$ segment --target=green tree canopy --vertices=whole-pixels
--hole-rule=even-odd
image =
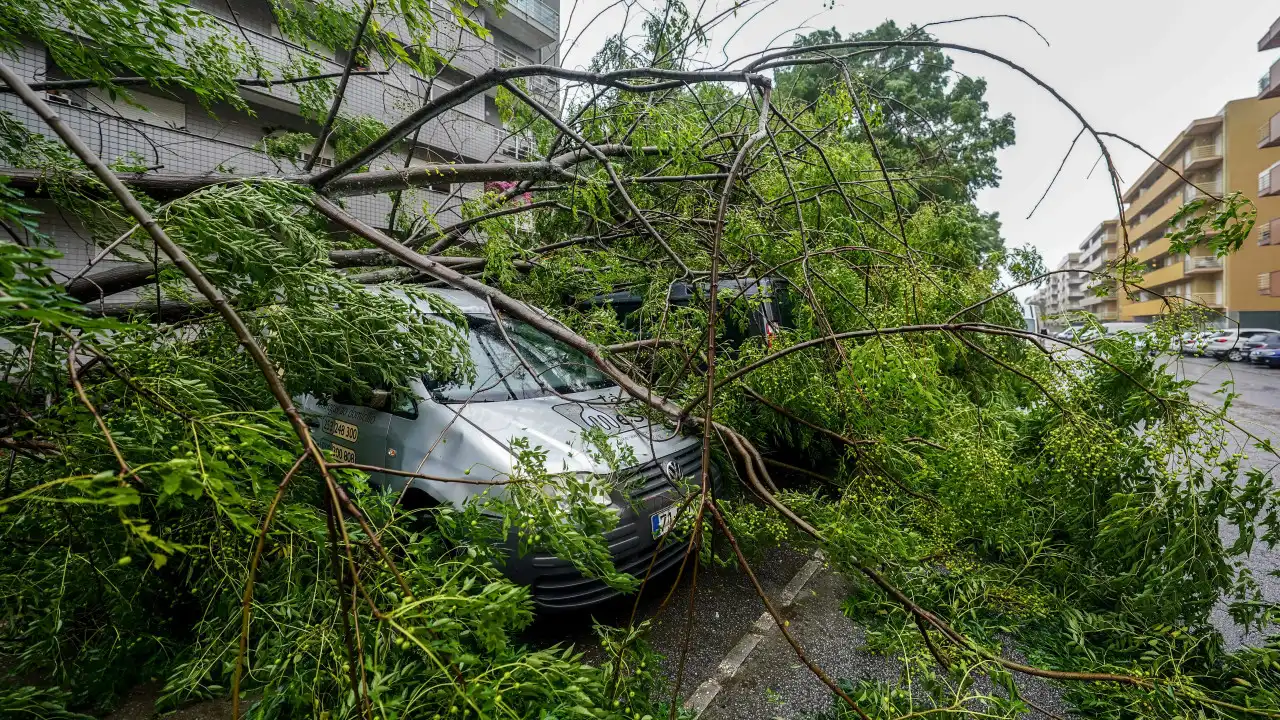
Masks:
[[[814,104],[823,93],[845,91],[840,87],[849,81],[858,92],[869,115],[875,119],[874,135],[886,160],[891,166],[917,168],[924,176],[916,180],[924,196],[963,202],[971,201],[980,189],[997,186],[1001,178],[997,162],[998,151],[1015,143],[1014,117],[1010,114],[992,117],[986,99],[986,79],[955,73],[953,59],[939,47],[887,47],[879,52],[831,50],[833,62],[780,69],[775,76],[779,95]],[[849,41],[892,41],[902,39],[931,40],[933,36],[912,25],[903,30],[891,19],[872,30],[845,35],[833,28],[796,36],[793,47],[808,48]],[[980,245],[985,252],[1003,248],[997,214],[988,214]],[[858,129],[851,126],[847,131],[857,134]]]

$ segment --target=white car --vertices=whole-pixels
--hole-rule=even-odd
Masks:
[[[1202,354],[1203,348],[1203,344],[1215,336],[1225,331],[1215,330],[1193,333],[1182,342],[1181,349],[1182,354],[1187,355],[1198,356]]]

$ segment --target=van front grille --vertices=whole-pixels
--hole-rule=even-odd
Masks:
[[[628,501],[617,527],[606,535],[615,566],[620,571],[642,579],[648,571],[652,577],[674,568],[681,562],[689,542],[668,539],[654,558],[657,542],[652,536],[650,518],[653,513],[678,501],[682,495],[667,477],[664,467],[673,462],[672,474],[686,479],[692,488],[701,477],[701,445],[694,445],[645,464],[627,474],[614,498]],[[540,570],[532,588],[535,604],[545,610],[566,610],[591,606],[617,596],[618,592],[597,579],[584,577],[571,563],[549,554],[541,553],[533,555],[532,565]]]

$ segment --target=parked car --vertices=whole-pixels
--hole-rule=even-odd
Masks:
[[[1173,352],[1182,352],[1184,346],[1194,341],[1199,334],[1195,331],[1188,331],[1175,336],[1171,339],[1169,349]]]
[[[1251,343],[1252,347],[1249,358],[1252,363],[1261,364],[1271,367],[1280,367],[1280,334],[1268,334],[1255,337]]]
[[[620,478],[609,498],[600,497],[620,514],[617,527],[606,535],[618,570],[644,576],[662,533],[674,522],[679,492],[676,484],[701,478],[701,443],[627,409],[621,390],[581,352],[516,319],[502,318],[504,332],[537,376],[531,376],[508,345],[487,305],[466,292],[432,289],[465,313],[471,357],[476,369],[474,381],[415,378],[409,383],[416,397],[396,400],[383,393],[363,402],[320,402],[304,397],[300,403],[320,445],[344,461],[444,478],[505,479],[513,468],[512,439],[522,437],[545,451],[548,472],[607,475],[611,469],[588,454],[583,432],[595,427],[634,453],[635,465],[615,475]],[[508,559],[504,570],[512,580],[531,586],[535,604],[543,610],[571,610],[593,606],[618,594],[600,580],[584,577],[567,561],[539,551],[519,557],[514,536],[507,541]],[[373,473],[371,483],[395,490],[405,489],[419,504],[450,504],[458,508],[482,494],[486,486]],[[666,540],[652,565],[652,576],[678,566],[688,544]]]
[[[1210,338],[1205,342],[1202,354],[1215,359],[1226,359],[1233,362],[1238,362],[1248,357],[1248,351],[1244,348],[1244,343],[1256,336],[1279,333],[1280,331],[1266,328],[1242,328],[1224,331]]]
[[[1192,334],[1192,336],[1182,344],[1181,351],[1183,355],[1187,355],[1198,356],[1202,354],[1205,342],[1225,331],[1218,330],[1211,330]]]

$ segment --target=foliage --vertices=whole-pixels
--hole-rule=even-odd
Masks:
[[[889,47],[874,54],[832,50],[839,63],[804,65],[780,70],[775,77],[780,95],[813,104],[823,95],[845,84],[844,71],[862,96],[861,100],[870,120],[874,137],[889,167],[927,167],[932,175],[918,181],[930,195],[949,200],[971,200],[979,189],[996,186],[1000,179],[995,154],[1015,141],[1013,116],[990,117],[985,97],[986,80],[952,72],[953,59],[936,47]],[[901,29],[890,19],[872,30],[844,35],[835,28],[815,31],[795,37],[794,46],[805,47],[850,41],[932,40],[932,35],[914,26]],[[978,240],[979,248],[987,252],[1002,248],[997,215],[983,215],[984,230]]]
[[[226,102],[241,108],[245,107],[233,79],[263,68],[244,43],[230,34],[210,16],[176,0],[142,3],[123,0],[91,4],[70,1],[6,0],[0,4],[0,48],[12,52],[33,39],[45,48],[58,69],[69,77],[90,79],[113,96],[131,97],[127,91],[112,81],[126,67],[133,74],[155,80],[156,85],[179,87],[195,94],[206,108],[217,102]]]
[[[1174,213],[1170,220],[1171,227],[1176,228],[1169,234],[1171,251],[1190,254],[1194,246],[1202,242],[1219,258],[1239,250],[1253,228],[1256,218],[1256,209],[1250,200],[1237,191],[1220,198],[1199,197],[1186,203]]]
[[[334,156],[335,162],[342,162],[359,150],[376,140],[387,131],[387,126],[375,118],[366,116],[354,117],[347,117],[339,116],[334,125],[333,138]]]
[[[754,492],[731,489],[716,503],[739,547],[751,555],[781,542],[820,547],[854,587],[843,609],[867,629],[867,646],[903,661],[904,682],[846,685],[876,715],[1014,716],[1027,710],[999,654],[1016,647],[1036,663],[1059,670],[1127,673],[1137,684],[1072,684],[1067,698],[1086,717],[1242,716],[1236,705],[1277,713],[1275,648],[1226,652],[1208,617],[1224,601],[1240,624],[1256,628],[1277,615],[1240,560],[1277,539],[1276,495],[1269,477],[1226,451],[1226,411],[1202,409],[1150,351],[1196,321],[1175,313],[1142,338],[1106,337],[1070,357],[1049,357],[1022,332],[1019,308],[1000,280],[1032,281],[1045,267],[1034,251],[999,252],[993,218],[975,208],[972,193],[999,180],[994,153],[1012,142],[1012,118],[988,118],[981,79],[950,80],[950,59],[937,49],[892,47],[905,34],[890,23],[860,37],[888,43],[887,51],[848,58],[852,86],[829,65],[780,70],[765,131],[734,184],[722,177],[759,121],[761,96],[721,83],[675,83],[654,94],[613,89],[571,100],[562,117],[593,143],[645,148],[609,160],[626,182],[615,185],[599,159],[576,164],[552,184],[498,186],[463,209],[466,217],[549,198],[533,211],[486,220],[447,250],[490,286],[548,311],[543,328],[583,337],[600,347],[642,339],[656,342],[607,356],[653,393],[685,408],[667,413],[687,428],[704,411],[772,459],[801,464],[799,478],[777,473],[778,501],[818,531],[810,537]],[[10,185],[0,183],[0,223],[29,243],[0,243],[5,476],[0,511],[0,603],[8,630],[0,642],[0,712],[67,717],[108,711],[138,683],[162,678],[162,710],[228,694],[247,638],[242,690],[253,717],[669,717],[644,625],[599,629],[606,660],[595,668],[571,649],[523,647],[518,635],[534,618],[530,591],[502,577],[505,549],[554,554],[620,591],[640,582],[614,568],[607,539],[637,455],[598,433],[584,433],[589,456],[611,470],[603,476],[557,472],[533,438],[506,438],[512,461],[501,482],[461,506],[418,507],[349,467],[316,468],[239,339],[169,265],[142,292],[137,314],[113,321],[69,298],[51,271],[44,219]],[[413,378],[468,377],[472,369],[458,309],[413,285],[371,288],[334,269],[333,250],[364,246],[316,213],[312,189],[285,179],[253,178],[140,201],[242,318],[271,360],[270,378],[307,403],[368,402],[381,391],[412,404]],[[183,70],[150,37],[165,28],[184,44],[205,17],[165,5],[109,7],[85,34],[104,48],[68,47],[66,65],[107,87],[120,66],[221,99],[253,57]],[[415,1],[377,8],[365,40],[354,43],[363,5],[280,1],[273,5],[285,36],[380,64],[434,70],[432,4]],[[62,147],[0,115],[0,159],[44,174],[42,190],[98,244],[122,237],[118,258],[150,263],[156,248]],[[693,67],[708,30],[680,2],[643,21],[638,44],[620,32],[592,62],[596,70]],[[1251,208],[1234,196],[1184,210],[1180,245],[1232,252],[1252,221]],[[551,157],[574,147],[554,125],[499,91],[503,113]],[[387,131],[375,118],[338,116],[334,154],[343,160]],[[871,568],[970,640],[922,628],[899,600],[862,579]],[[713,311],[707,279],[712,269],[741,281],[769,277],[769,296],[719,288]],[[726,443],[712,449],[741,487],[760,469]],[[299,132],[263,141],[264,154],[293,159],[315,140]],[[732,563],[705,513],[700,560]],[[327,113],[329,85],[306,84],[299,93],[313,119]],[[625,315],[597,296],[629,291],[640,307]],[[766,332],[747,332],[767,301],[780,308]],[[151,316],[149,302],[181,304],[179,320]],[[50,21],[34,14],[13,33],[50,33]],[[703,498],[678,483],[675,499],[701,511]],[[802,38],[801,45],[840,39],[833,31]],[[274,71],[304,72],[303,59]]]

